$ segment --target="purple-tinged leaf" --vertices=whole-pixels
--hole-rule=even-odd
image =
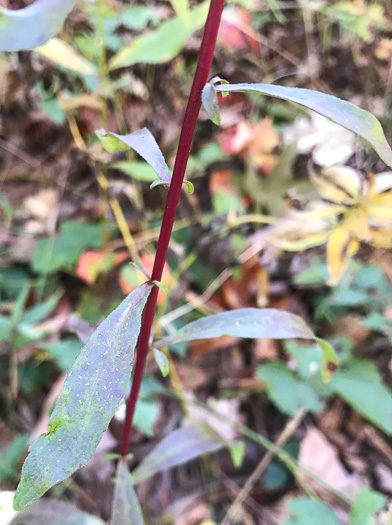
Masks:
[[[157,174],[160,180],[154,183],[162,183],[170,185],[171,181],[171,173],[166,163],[162,153],[158,145],[150,131],[146,128],[143,128],[127,135],[121,135],[101,130],[97,135],[105,149],[111,153],[133,149],[143,158],[147,161]]]
[[[256,84],[233,84],[215,85],[216,90],[222,92],[255,92],[274,97],[290,101],[317,112],[338,124],[353,132],[368,142],[386,164],[392,167],[392,151],[386,139],[380,122],[370,113],[347,101],[342,100],[336,97],[316,91],[300,88],[254,83]]]
[[[14,510],[21,510],[43,495],[49,488],[65,479],[86,463],[93,454],[128,386],[132,368],[134,351],[139,335],[142,313],[152,285],[145,283],[134,290],[100,325],[82,349],[68,373],[62,392],[57,400],[50,419],[48,433],[40,435],[30,446],[29,454],[23,466],[21,480],[16,492],[14,500]]]
[[[77,0],[37,0],[31,5],[19,10],[11,10],[0,7],[0,51],[16,51],[35,48],[44,44],[59,32],[63,24],[65,19],[76,3]]]
[[[226,335],[247,338],[264,338],[279,339],[300,338],[314,340],[319,346],[323,354],[322,363],[322,377],[324,381],[329,381],[337,367],[338,360],[332,347],[327,341],[317,338],[301,318],[289,312],[268,308],[261,309],[251,308],[245,308],[212,315],[187,324],[179,330],[154,343],[154,347],[158,348],[199,339],[204,339],[220,337]]]
[[[112,507],[112,525],[144,525],[144,520],[138,499],[134,489],[132,480],[126,460],[120,459],[118,463],[115,484],[115,488]]]
[[[311,330],[301,318],[289,312],[268,308],[261,309],[253,308],[244,308],[220,313],[202,318],[188,324],[179,330],[154,343],[154,347],[158,348],[199,339],[203,339],[214,338],[226,335],[237,337],[252,338],[271,338],[275,339],[296,338],[314,339],[315,337]]]
[[[67,525],[104,525],[103,521],[97,517],[77,509],[71,505],[58,501],[45,499],[36,502],[28,509],[16,515],[10,525],[52,525],[56,524]]]
[[[150,453],[135,470],[132,474],[134,484],[137,484],[160,472],[169,469],[205,454],[217,451],[225,446],[223,440],[206,423],[200,422],[187,425],[172,432],[163,439]]]

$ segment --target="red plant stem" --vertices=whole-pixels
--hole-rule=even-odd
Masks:
[[[217,38],[218,31],[225,0],[211,0],[205,27],[196,71],[184,118],[171,182],[167,197],[151,279],[160,282],[162,275],[172,230],[192,143],[195,128],[201,105],[201,92],[207,82]],[[121,447],[121,456],[128,453],[133,417],[142,379],[149,346],[149,342],[156,306],[159,288],[154,285],[146,304],[137,349],[137,354],[131,390],[127,403],[126,417],[124,425]]]

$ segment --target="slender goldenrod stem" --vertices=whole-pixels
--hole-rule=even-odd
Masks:
[[[208,79],[224,4],[224,0],[211,0],[203,37],[196,71],[184,118],[170,187],[168,193],[151,279],[160,282],[162,275],[172,230],[189,156],[195,128],[201,105],[201,92]],[[136,362],[130,395],[127,402],[127,408],[121,446],[121,454],[126,455],[128,451],[133,418],[141,383],[149,346],[149,342],[159,290],[155,285],[150,294],[145,308],[137,350]]]

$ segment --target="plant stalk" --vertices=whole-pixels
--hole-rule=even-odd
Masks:
[[[173,173],[172,179],[168,193],[163,217],[151,279],[157,281],[161,280],[174,221],[180,196],[197,120],[201,106],[201,92],[207,82],[211,65],[221,18],[225,0],[211,0],[201,45],[197,67],[184,117]],[[137,354],[131,390],[128,400],[120,453],[125,456],[128,452],[134,412],[139,393],[149,346],[149,341],[156,307],[159,288],[154,285],[146,304],[137,349]]]

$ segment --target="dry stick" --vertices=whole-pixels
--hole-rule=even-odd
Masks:
[[[221,523],[221,525],[230,525],[237,522],[241,510],[241,506],[256,482],[258,481],[278,449],[286,442],[299,426],[306,412],[305,409],[301,409],[294,418],[289,421],[283,430],[278,439],[271,449],[268,450],[266,454],[259,463],[238,494],[233,502],[230,506],[225,517]]]
[[[201,92],[208,79],[224,4],[224,0],[211,0],[195,75],[183,122],[172,179],[168,193],[151,279],[156,282],[161,280],[176,212],[179,200],[196,124],[201,105]],[[121,454],[125,455],[128,453],[133,417],[142,379],[144,369],[149,346],[149,342],[154,316],[159,288],[154,286],[147,301],[143,317],[142,325],[138,344],[135,368],[130,395],[127,402],[127,409],[123,432],[121,447]]]

